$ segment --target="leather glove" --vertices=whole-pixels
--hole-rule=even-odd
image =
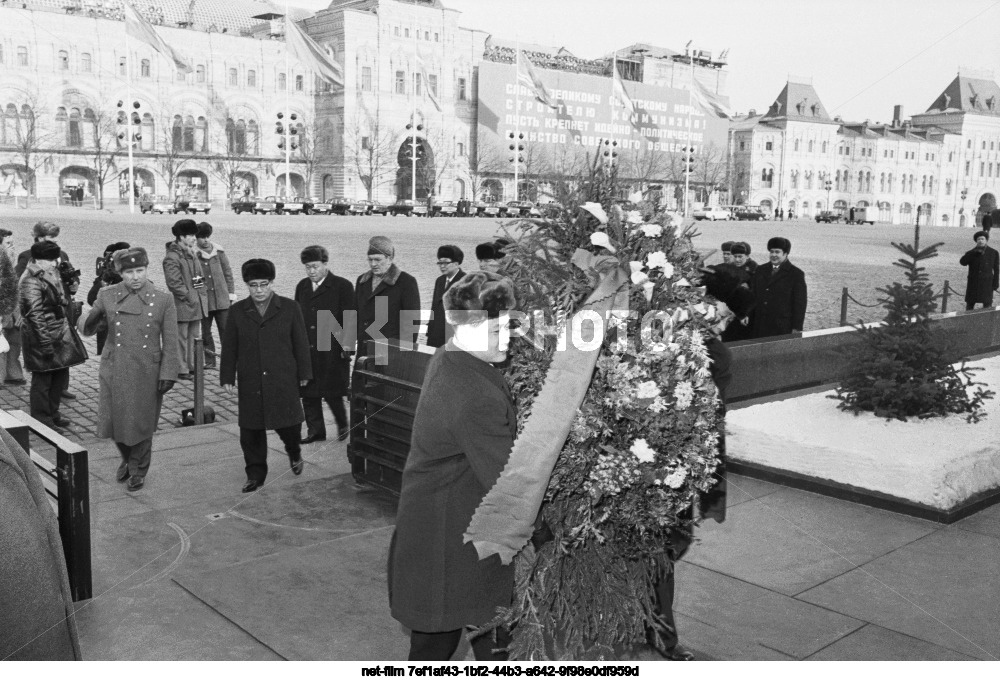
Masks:
[[[174,386],[175,382],[174,380],[158,380],[158,391],[160,394],[164,394],[170,390]]]

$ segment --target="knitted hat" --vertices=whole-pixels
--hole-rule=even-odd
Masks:
[[[307,247],[302,250],[300,257],[301,262],[305,264],[318,261],[326,264],[329,260],[329,255],[328,251],[325,247],[318,245],[313,245]]]
[[[974,233],[973,238],[974,241],[978,240],[978,238],[982,236],[989,240],[989,231],[981,230]]]
[[[394,246],[392,242],[388,237],[380,236],[375,236],[370,239],[367,255],[381,254],[389,258],[394,258]]]
[[[57,260],[60,256],[61,250],[58,244],[48,241],[39,241],[31,245],[30,249],[31,257],[35,260]]]
[[[60,233],[60,227],[52,222],[40,221],[33,226],[32,234],[35,239],[46,236],[51,237],[58,237]]]
[[[114,254],[114,261],[115,267],[119,272],[123,272],[129,269],[147,267],[149,263],[148,255],[145,249],[141,247],[131,247],[129,248],[117,250]]]
[[[791,243],[788,239],[781,237],[774,237],[768,240],[767,247],[769,251],[773,249],[780,249],[787,255],[790,251]]]
[[[475,271],[467,275],[451,286],[444,295],[443,300],[446,321],[450,324],[457,325],[480,322],[484,320],[481,315],[466,314],[462,312],[485,311],[488,318],[498,318],[502,312],[513,309],[516,304],[514,289],[510,280],[492,272]]]
[[[245,283],[247,281],[265,279],[269,281],[273,281],[276,275],[274,264],[270,261],[265,259],[255,258],[244,262],[242,266],[242,277]]]
[[[727,241],[723,243],[722,244],[721,248],[722,252],[731,252],[732,246],[733,246],[735,242],[733,241]]]
[[[196,234],[197,238],[209,238],[213,232],[213,228],[211,224],[207,222],[202,222],[197,224],[197,229]]]
[[[447,259],[460,264],[464,261],[464,253],[458,246],[452,245],[443,245],[438,248],[437,253],[437,259]]]
[[[197,223],[191,219],[180,219],[172,226],[172,234],[177,237],[192,235],[197,235],[198,229]]]
[[[747,247],[741,242],[736,242],[731,245],[730,251],[732,255],[748,255],[749,253]]]
[[[130,248],[130,244],[126,242],[117,242],[108,245],[104,251],[105,255],[113,254],[120,250],[125,250]]]

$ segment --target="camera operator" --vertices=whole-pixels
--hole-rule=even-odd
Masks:
[[[126,242],[117,242],[107,246],[102,257],[97,258],[96,265],[96,277],[90,290],[87,295],[87,302],[91,307],[95,304],[97,296],[101,289],[121,282],[122,278],[115,268],[113,258],[114,253],[120,250],[129,250],[130,244]],[[105,325],[96,331],[97,349],[97,354],[101,356],[108,334],[108,330]]]
[[[34,243],[46,241],[57,243],[61,228],[57,224],[46,221],[39,221],[34,226],[32,231]],[[75,317],[79,315],[80,305],[70,304],[79,287],[79,273],[74,282],[71,276],[69,282],[63,280],[63,290],[67,303],[71,308],[71,312],[75,323]],[[22,276],[29,262],[32,258],[30,249],[19,253],[15,272],[19,280]],[[64,251],[60,251],[57,267],[61,278],[63,266],[72,268],[68,254]],[[68,381],[65,389],[63,391],[61,397],[67,400],[75,399],[75,395],[68,391]]]
[[[166,244],[166,254],[163,260],[163,267],[166,285],[173,295],[177,313],[180,371],[178,379],[189,380],[193,378],[192,371],[194,363],[194,341],[201,336],[201,321],[208,312],[207,289],[196,245],[197,223],[190,219],[183,219],[176,222],[172,229],[175,240]]]

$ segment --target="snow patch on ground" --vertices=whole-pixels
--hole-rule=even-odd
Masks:
[[[736,461],[756,464],[886,494],[942,510],[949,510],[978,493],[1000,488],[1000,356],[968,362],[985,370],[976,374],[976,380],[986,383],[998,396],[986,402],[987,417],[973,425],[960,416],[903,422],[876,418],[870,414],[855,416],[837,409],[838,401],[826,398],[835,392],[831,391],[732,410],[727,414],[727,454]]]

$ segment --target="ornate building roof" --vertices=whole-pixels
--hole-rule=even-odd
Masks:
[[[928,109],[925,113],[964,112],[985,115],[1000,115],[1000,87],[992,80],[981,78],[976,78],[959,75],[954,79]]]
[[[784,119],[797,121],[833,123],[814,88],[811,84],[796,82],[789,80],[767,112],[762,120]]]

